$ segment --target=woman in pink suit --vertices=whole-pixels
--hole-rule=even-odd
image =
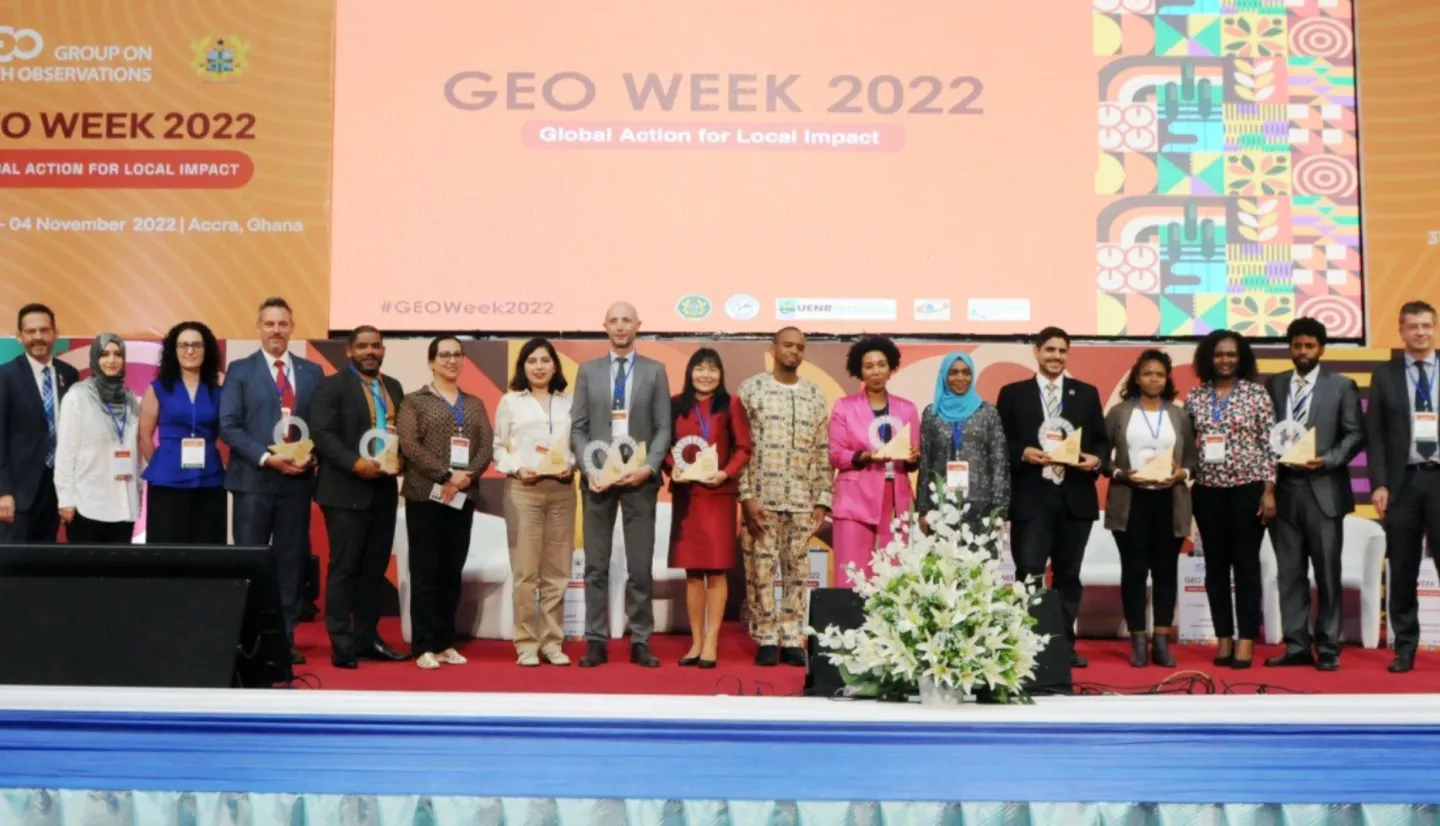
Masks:
[[[900,351],[888,337],[865,337],[852,346],[847,357],[847,371],[862,382],[861,392],[837,400],[829,424],[830,459],[837,471],[833,499],[833,561],[837,584],[849,585],[845,570],[851,562],[869,576],[874,550],[890,543],[892,521],[909,513],[914,495],[908,473],[918,467],[921,429],[917,407],[908,400],[887,393],[888,380],[900,364]],[[875,419],[887,415],[900,422],[896,427],[882,426],[878,435],[882,442],[894,437],[902,426],[909,425],[910,446],[908,461],[873,461],[875,450],[870,434]]]

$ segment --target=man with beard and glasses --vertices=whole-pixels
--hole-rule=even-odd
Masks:
[[[385,460],[387,445],[398,451],[396,425],[403,388],[396,379],[380,374],[386,349],[380,332],[372,326],[360,326],[349,334],[346,351],[350,365],[322,381],[312,403],[312,435],[321,460],[316,500],[322,509],[330,546],[325,599],[326,625],[332,648],[332,664],[340,668],[356,668],[357,659],[401,661],[409,658],[391,649],[378,635],[377,626],[397,519],[398,491],[396,480],[398,465]],[[374,431],[385,433],[384,437],[365,439]]]
[[[27,304],[17,314],[17,334],[25,353],[0,368],[0,543],[23,544],[56,542],[60,522],[54,478],[57,432],[62,397],[79,382],[78,370],[53,358],[57,333],[54,313],[43,304]]]
[[[220,393],[220,439],[230,446],[231,456],[226,472],[226,487],[233,495],[233,532],[236,545],[273,547],[287,634],[292,642],[292,663],[301,665],[306,659],[293,646],[294,627],[300,619],[309,549],[310,503],[315,487],[313,458],[303,465],[268,450],[275,438],[275,429],[282,419],[293,416],[309,424],[313,399],[324,374],[317,364],[288,352],[294,326],[292,310],[284,298],[272,297],[261,303],[256,321],[262,349],[231,364]]]
[[[1348,464],[1362,451],[1364,443],[1363,421],[1357,383],[1320,365],[1327,342],[1327,328],[1317,319],[1301,317],[1288,326],[1287,336],[1293,369],[1271,377],[1266,383],[1277,421],[1290,420],[1315,432],[1315,457],[1302,466],[1281,465],[1277,468],[1276,517],[1269,527],[1277,560],[1277,575],[1286,652],[1266,660],[1266,666],[1314,666],[1325,671],[1338,670],[1341,612],[1341,554],[1344,517],[1355,508]],[[1319,605],[1313,640],[1309,625],[1311,608],[1309,571],[1313,564]]]

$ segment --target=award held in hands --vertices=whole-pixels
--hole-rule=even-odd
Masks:
[[[564,435],[549,439],[538,437],[532,437],[525,439],[520,448],[521,466],[541,476],[563,477],[570,473],[568,444]]]
[[[1066,419],[1059,417],[1053,417],[1042,423],[1039,432],[1040,448],[1054,464],[1078,465],[1081,457],[1081,441],[1083,428],[1076,428]]]
[[[1136,472],[1133,479],[1142,483],[1161,484],[1167,482],[1174,476],[1175,468],[1172,455],[1167,452],[1159,452],[1148,460],[1145,465]]]
[[[680,439],[672,449],[671,454],[676,470],[674,478],[678,481],[685,482],[704,483],[720,471],[717,448],[700,437],[691,435]],[[694,447],[693,459],[686,459],[685,453]]]
[[[400,472],[399,435],[390,429],[373,428],[362,435],[359,446],[359,454],[362,458],[377,462],[382,472],[395,476]]]
[[[871,457],[874,462],[908,462],[911,452],[911,432],[910,425],[893,416],[885,415],[874,418],[869,428],[868,436],[872,449]],[[882,439],[882,429],[888,426],[892,435],[888,441]]]
[[[639,443],[627,436],[620,435],[610,442],[594,441],[586,444],[582,458],[587,475],[595,479],[600,486],[607,487],[615,484],[626,474],[644,466],[646,458],[646,449],[644,443]]]
[[[310,460],[314,447],[308,426],[301,418],[290,415],[282,417],[275,427],[272,433],[273,442],[268,449],[271,454],[287,458],[297,465],[306,465]]]
[[[1270,433],[1271,450],[1281,464],[1295,466],[1303,466],[1316,459],[1316,433],[1314,428],[1308,428],[1294,420],[1288,419],[1275,424]]]

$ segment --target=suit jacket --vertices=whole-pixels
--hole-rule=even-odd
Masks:
[[[1138,400],[1130,399],[1115,405],[1105,416],[1107,438],[1111,446],[1110,452],[1102,457],[1102,472],[1113,477],[1115,471],[1140,470],[1131,465],[1127,432],[1134,413],[1139,405]],[[1183,408],[1171,401],[1163,407],[1176,437],[1172,458],[1176,467],[1185,469],[1193,479],[1198,469],[1199,459],[1193,422]],[[1105,526],[1110,531],[1126,531],[1129,523],[1133,491],[1131,484],[1111,478],[1107,496]],[[1183,483],[1171,487],[1174,536],[1187,537],[1191,533],[1193,509],[1189,487]]]
[[[40,490],[50,439],[49,429],[41,395],[26,355],[21,355],[0,367],[0,496],[14,496],[16,510],[30,510]],[[56,359],[52,357],[56,396],[54,403],[57,426],[62,398],[79,382],[79,374],[75,368]]]
[[[636,353],[626,381],[631,382],[628,431],[631,438],[646,445],[646,462],[653,473],[650,482],[658,485],[664,461],[673,440],[673,430],[670,392],[666,370],[661,363]],[[571,411],[571,455],[582,458],[585,445],[592,441],[609,442],[612,437],[610,413],[612,399],[610,357],[608,353],[600,358],[583,363],[578,370]]]
[[[1322,365],[1315,367],[1306,420],[1300,424],[1316,429],[1316,457],[1324,460],[1323,469],[1311,472],[1276,465],[1279,479],[1302,478],[1308,482],[1315,495],[1323,514],[1331,518],[1339,518],[1355,510],[1349,463],[1364,449],[1365,437],[1363,420],[1357,384],[1349,378],[1325,369]],[[1276,421],[1283,421],[1290,416],[1289,401],[1294,369],[1269,377],[1265,384],[1274,405]],[[1284,489],[1277,487],[1277,496]]]
[[[1039,431],[1046,418],[1041,392],[1036,379],[1033,377],[1006,385],[1001,389],[996,406],[1005,430],[1012,471],[1012,494],[1010,515],[1013,520],[1033,519],[1041,515],[1042,496],[1054,483],[1042,476],[1042,467],[1021,461],[1026,447],[1040,447]],[[1099,394],[1094,386],[1066,376],[1061,379],[1062,417],[1081,430],[1082,453],[1105,457],[1110,451]],[[1082,472],[1074,468],[1067,468],[1061,487],[1072,518],[1094,520],[1099,516],[1098,495],[1095,487],[1098,471]]]
[[[832,504],[832,518],[853,520],[869,525],[880,524],[886,464],[878,461],[858,467],[853,460],[857,453],[875,449],[869,438],[869,429],[876,418],[864,391],[838,399],[833,408],[829,425],[829,449],[831,465],[837,469]],[[920,447],[921,431],[918,410],[912,402],[898,396],[889,395],[889,414],[910,426],[911,446]],[[894,512],[896,516],[909,512],[914,497],[907,466],[898,462],[894,478]]]
[[[1409,458],[1413,425],[1405,358],[1403,354],[1373,369],[1365,420],[1365,428],[1367,448],[1367,468],[1372,492],[1382,487],[1388,489],[1391,506],[1402,495]]]
[[[359,442],[363,435],[372,428],[368,388],[351,369],[347,368],[321,381],[311,404],[312,418],[309,422],[316,451],[321,458],[316,499],[321,506],[360,510],[374,505],[381,507],[395,507],[399,489],[394,477],[368,480],[356,475],[353,468],[360,461]],[[382,375],[382,380],[390,399],[386,422],[397,429],[399,407],[404,395],[401,384],[391,377]]]
[[[222,387],[219,421],[221,439],[229,445],[232,453],[226,472],[226,488],[232,492],[311,497],[314,490],[314,472],[291,477],[258,465],[273,441],[274,428],[280,419],[281,409],[279,392],[270,372],[270,357],[263,350],[231,364]],[[294,375],[291,379],[296,401],[293,415],[311,425],[311,405],[324,373],[317,364],[292,354]]]

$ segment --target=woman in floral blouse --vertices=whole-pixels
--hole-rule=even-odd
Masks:
[[[1268,443],[1275,416],[1268,393],[1256,382],[1257,364],[1251,347],[1241,335],[1229,330],[1217,330],[1206,336],[1195,349],[1194,368],[1202,383],[1191,392],[1184,407],[1194,421],[1201,459],[1193,491],[1193,508],[1205,555],[1206,589],[1219,648],[1213,663],[1241,669],[1250,667],[1261,620],[1261,579],[1259,554],[1266,525],[1275,513],[1275,463]],[[1234,603],[1232,616],[1231,576],[1234,570]]]

